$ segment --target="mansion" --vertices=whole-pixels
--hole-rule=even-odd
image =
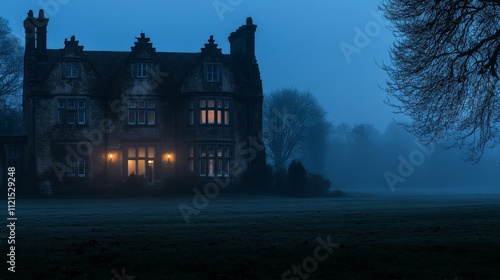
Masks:
[[[142,32],[131,45],[130,51],[88,51],[74,36],[65,40],[60,49],[47,49],[47,28],[49,20],[41,10],[36,18],[31,10],[24,21],[25,35],[25,63],[23,93],[24,134],[21,141],[11,141],[21,145],[19,165],[24,167],[24,176],[31,178],[36,185],[44,182],[54,186],[97,185],[125,182],[132,177],[146,186],[164,185],[170,181],[181,182],[190,189],[221,178],[237,188],[243,173],[256,174],[265,166],[265,151],[261,140],[263,94],[261,77],[255,54],[255,26],[251,18],[229,36],[230,54],[223,54],[212,35],[198,53],[158,52],[148,37]],[[4,143],[4,152],[9,147]]]

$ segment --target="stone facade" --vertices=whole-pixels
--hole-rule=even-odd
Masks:
[[[188,186],[204,184],[222,178],[237,188],[243,172],[255,173],[265,166],[265,152],[261,141],[263,92],[259,68],[255,57],[254,46],[256,26],[249,17],[246,23],[228,37],[231,47],[230,54],[223,54],[211,36],[199,53],[180,53],[158,52],[145,34],[141,33],[129,51],[86,51],[74,37],[65,40],[63,49],[46,49],[48,20],[41,9],[37,18],[31,10],[24,22],[26,38],[23,102],[25,129],[27,137],[26,152],[28,168],[37,181],[60,185],[111,184],[133,178],[142,182],[144,186],[164,184],[169,181],[181,182]]]

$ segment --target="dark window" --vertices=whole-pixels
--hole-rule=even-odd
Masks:
[[[82,158],[77,158],[79,159],[73,159],[69,162],[66,163],[67,165],[65,169],[65,176],[68,177],[85,177],[86,175],[86,160]]]
[[[220,80],[220,64],[211,63],[207,63],[209,64],[206,64],[206,81],[209,82],[219,82]]]
[[[188,145],[188,170],[189,174],[194,174],[194,146],[190,145],[189,147]]]
[[[215,176],[217,173],[217,176],[229,176],[230,150],[230,146],[226,145],[201,145],[200,148],[199,160],[200,172],[200,176]]]
[[[17,147],[7,147],[7,158],[10,159],[18,159],[19,157],[19,148]]]
[[[156,125],[156,104],[155,100],[129,100],[127,104],[128,108],[128,125]]]
[[[135,68],[135,76],[139,78],[143,78],[147,77],[148,65],[147,63],[139,62],[140,63],[136,63]]]
[[[12,167],[16,168],[16,172],[18,172],[18,165],[20,154],[19,148],[18,147],[14,147],[11,146],[7,147],[7,167]]]
[[[58,99],[58,123],[65,124],[77,124],[81,125],[86,124],[86,99],[75,99],[71,98],[69,99]]]
[[[194,101],[192,100],[189,101],[188,113],[189,115],[188,114],[189,125],[193,125],[194,123]]]
[[[79,63],[75,61],[68,61],[70,62],[65,62],[63,63],[64,67],[64,76],[67,78],[78,78],[80,75],[79,67]]]

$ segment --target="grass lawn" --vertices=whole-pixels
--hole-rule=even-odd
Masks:
[[[127,280],[135,278],[123,276],[121,269],[126,268],[125,274],[140,279],[354,279],[458,279],[500,279],[500,195],[426,196],[375,196],[354,194],[337,198],[309,198],[305,199],[235,195],[221,195],[210,200],[209,206],[190,217],[191,223],[186,224],[178,208],[180,202],[192,206],[192,196],[179,196],[155,199],[55,200],[18,200],[16,207],[16,273],[8,272],[5,263],[0,274],[0,279],[108,279]],[[329,235],[332,243],[343,244],[338,248],[317,250],[319,238],[327,242]],[[6,229],[3,225],[1,246],[3,257],[7,254]],[[293,273],[292,265],[301,270]],[[315,259],[319,251],[322,260]]]

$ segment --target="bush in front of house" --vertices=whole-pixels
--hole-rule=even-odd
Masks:
[[[273,177],[273,182],[271,190],[273,195],[295,196],[300,197],[323,196],[327,193],[330,187],[331,183],[329,180],[324,178],[320,175],[308,172],[300,161],[296,160],[289,165],[287,172],[279,171],[274,172]]]

